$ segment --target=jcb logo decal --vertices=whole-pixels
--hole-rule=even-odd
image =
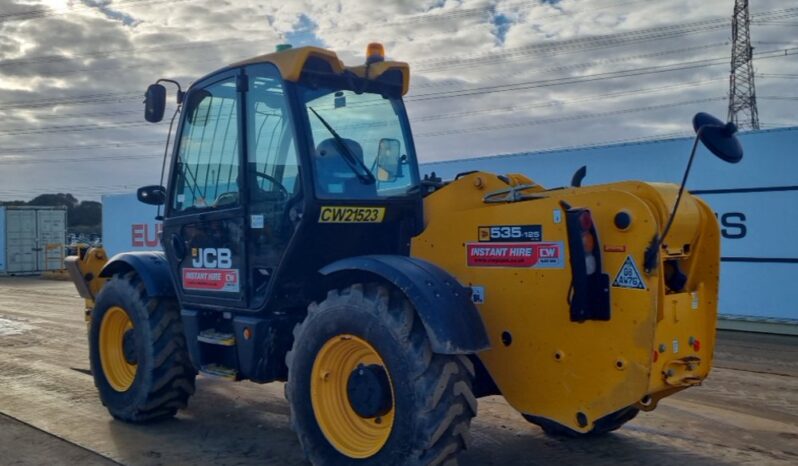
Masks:
[[[232,268],[232,257],[231,250],[227,248],[192,248],[192,266],[196,268],[216,268],[227,269]]]
[[[380,223],[384,220],[385,211],[385,207],[360,207],[338,206],[323,206],[320,212],[319,223]]]

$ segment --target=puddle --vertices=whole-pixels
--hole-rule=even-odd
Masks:
[[[0,317],[0,337],[6,336],[19,335],[24,333],[33,329],[33,326],[26,323],[8,319]]]

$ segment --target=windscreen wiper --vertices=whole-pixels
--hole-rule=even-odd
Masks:
[[[377,180],[371,171],[360,158],[353,154],[343,139],[332,127],[328,122],[311,107],[308,107],[330,133],[332,135],[342,157],[353,172],[364,184],[374,184]]]

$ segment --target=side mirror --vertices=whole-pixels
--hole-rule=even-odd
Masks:
[[[693,119],[693,127],[702,143],[716,156],[722,160],[729,163],[737,163],[743,158],[743,148],[736,136],[737,128],[735,124],[731,122],[725,123],[713,116],[709,114],[701,112],[696,114]]]
[[[150,185],[142,187],[137,190],[137,197],[140,202],[151,205],[161,205],[165,203],[166,197],[166,192],[164,187],[159,185]]]
[[[164,86],[160,84],[151,84],[148,88],[145,94],[145,120],[152,123],[160,122],[163,118],[165,109],[166,95],[166,90]]]
[[[382,138],[379,142],[377,158],[376,162],[377,170],[376,176],[378,181],[392,182],[401,176],[401,146],[399,140],[387,138]]]

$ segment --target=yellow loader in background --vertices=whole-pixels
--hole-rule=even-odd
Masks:
[[[309,460],[315,464],[450,464],[468,444],[468,430],[480,397],[499,393],[528,420],[553,435],[598,435],[618,428],[642,410],[653,410],[661,398],[704,381],[710,370],[715,339],[719,263],[719,227],[711,209],[680,186],[632,181],[587,187],[545,188],[520,174],[463,173],[450,182],[420,175],[403,98],[409,87],[409,65],[385,60],[381,44],[370,44],[365,65],[345,66],[332,51],[312,47],[286,48],[217,70],[183,91],[175,81],[160,80],[146,91],[145,118],[156,123],[164,116],[166,81],[177,85],[177,125],[167,184],[139,188],[138,199],[163,209],[162,251],[122,253],[108,259],[100,248],[68,259],[68,268],[87,305],[91,368],[101,399],[113,417],[130,423],[175,416],[193,393],[197,371],[232,380],[285,381],[292,425]],[[694,120],[697,137],[684,182],[700,139],[714,154],[732,163],[743,157],[733,126],[701,113]]]

